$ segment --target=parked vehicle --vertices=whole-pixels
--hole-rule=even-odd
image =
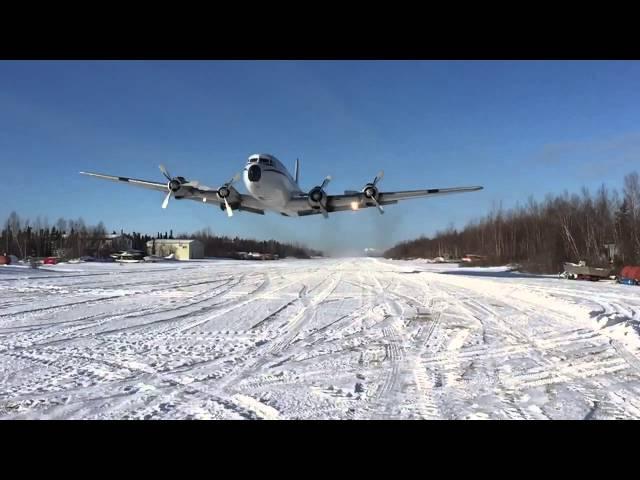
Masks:
[[[123,263],[139,263],[144,262],[144,256],[145,258],[144,252],[137,250],[126,250],[110,255],[116,262]]]
[[[610,277],[612,272],[611,268],[590,267],[586,265],[586,262],[582,261],[578,264],[567,262],[564,263],[564,271],[562,275],[566,278],[571,279],[586,280],[597,281],[601,279],[606,279]]]
[[[640,285],[640,266],[632,266],[628,265],[623,267],[618,277],[618,283],[629,285]]]

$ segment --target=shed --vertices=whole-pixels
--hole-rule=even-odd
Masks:
[[[164,257],[174,254],[175,259],[181,260],[196,259],[204,258],[204,249],[203,245],[199,240],[191,239],[155,239],[147,242],[147,254]]]

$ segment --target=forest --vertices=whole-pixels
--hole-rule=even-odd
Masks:
[[[544,273],[556,273],[562,270],[562,264],[567,261],[576,263],[583,260],[589,265],[600,266],[640,264],[640,181],[637,171],[625,175],[621,192],[602,184],[594,193],[583,187],[580,193],[570,194],[566,191],[560,195],[549,194],[540,202],[529,196],[527,203],[504,210],[501,205],[493,207],[489,213],[458,230],[452,226],[431,236],[399,243],[385,252],[384,257],[398,259],[446,256],[457,259],[469,253],[484,256],[484,265],[503,265],[516,262],[526,271]],[[612,259],[609,254],[612,249],[614,254]]]
[[[129,248],[146,251],[146,242],[153,239],[161,239],[174,238],[173,232],[157,232],[153,235],[134,232],[129,233],[121,230],[118,235],[114,230],[110,233],[102,222],[95,225],[89,225],[81,218],[76,220],[60,218],[53,224],[39,216],[34,220],[21,218],[16,212],[11,212],[3,224],[0,239],[0,254],[14,255],[20,259],[55,256],[62,259],[70,259],[88,256],[103,258],[116,251]],[[218,236],[208,228],[194,233],[182,233],[176,238],[198,239],[203,243],[205,257],[231,257],[236,252],[240,251],[278,254],[281,258],[288,257],[305,258],[322,255],[323,253],[298,244],[283,243],[273,240],[266,241]]]

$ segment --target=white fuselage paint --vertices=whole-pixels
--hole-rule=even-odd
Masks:
[[[271,155],[265,154],[255,154],[250,156],[243,171],[243,181],[246,188],[250,195],[264,205],[265,209],[287,214],[290,215],[296,215],[296,210],[288,207],[292,197],[303,193],[300,188],[284,165],[276,158]],[[258,180],[250,180],[249,169],[255,165],[260,169],[260,175]]]

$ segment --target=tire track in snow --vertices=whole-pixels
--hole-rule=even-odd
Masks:
[[[35,335],[35,339],[31,336],[27,336],[19,347],[43,346],[55,343],[72,341],[82,338],[98,335],[103,335],[120,332],[127,330],[139,328],[143,328],[153,322],[131,326],[117,328],[105,331],[82,333],[76,336],[76,332],[88,329],[95,329],[105,324],[118,320],[125,320],[145,317],[177,311],[181,309],[186,309],[216,298],[234,287],[230,286],[227,290],[219,291],[218,288],[223,288],[232,282],[228,279],[216,288],[194,296],[198,298],[198,300],[176,306],[177,307],[165,308],[152,307],[144,308],[139,308],[118,314],[99,314],[86,317],[83,324],[59,330],[39,332]],[[207,310],[206,306],[201,310]],[[199,297],[204,295],[204,299]],[[54,328],[55,324],[50,327]],[[55,339],[62,336],[63,338]]]

